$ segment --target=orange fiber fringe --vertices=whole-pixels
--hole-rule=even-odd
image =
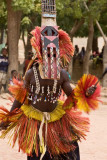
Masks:
[[[79,80],[77,85],[75,89],[74,90],[74,97],[77,102],[76,104],[78,109],[82,110],[88,113],[92,110],[94,110],[98,108],[98,104],[100,100],[99,101],[101,91],[101,87],[99,83],[98,83],[96,87],[97,87],[95,91],[91,96],[87,97],[86,94],[86,90],[93,85],[95,85],[98,80],[98,78],[90,74],[88,75],[84,74],[82,78]]]
[[[93,85],[95,85],[98,80],[98,78],[94,76],[89,74],[90,75],[83,75],[83,76],[78,82],[76,87],[72,92],[70,96],[66,99],[63,105],[63,108],[65,108],[72,104],[73,102],[73,106],[72,107],[76,109],[76,108],[85,112],[88,113],[92,110],[94,110],[98,108],[99,101],[100,102],[101,102],[100,98],[101,88],[100,84],[98,83],[96,87],[97,87],[95,91],[91,96],[87,97],[86,94],[86,90]]]
[[[27,92],[27,91],[24,87],[23,81],[19,81],[15,79],[13,79],[13,81],[14,85],[9,85],[9,88],[8,89],[14,97],[15,99],[21,103],[23,103],[25,99]]]
[[[48,127],[47,144],[47,149],[52,156],[53,154],[53,156],[57,154],[66,153],[70,151],[75,149],[75,147],[73,144],[74,141],[77,140],[85,139],[86,133],[87,131],[88,133],[89,125],[89,119],[85,117],[82,117],[81,112],[77,111],[73,109],[69,109],[71,110],[66,110],[66,114],[59,120],[54,122],[48,123]],[[4,138],[9,132],[11,136],[11,140],[13,140],[13,148],[15,144],[18,139],[19,149],[20,152],[20,148],[26,154],[31,156],[33,151],[35,151],[36,155],[38,155],[39,149],[39,141],[38,132],[40,125],[40,121],[34,120],[35,119],[30,119],[27,117],[25,115],[21,109],[12,111],[11,114],[9,111],[2,107],[0,107],[0,122],[2,121],[7,122],[8,120],[9,125],[7,129],[3,131],[2,132],[1,138]],[[43,133],[43,137],[45,137],[44,131]],[[45,123],[44,126],[45,128]]]
[[[72,44],[71,40],[69,36],[66,32],[62,30],[58,30],[59,36],[59,45],[60,57],[64,59],[67,63],[69,63],[71,59],[71,56],[75,55],[74,54],[74,48]]]

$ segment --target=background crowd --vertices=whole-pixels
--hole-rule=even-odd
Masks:
[[[95,68],[97,64],[102,63],[103,59],[104,47],[104,45],[102,49],[100,53],[98,46],[96,49],[97,50],[93,50],[91,55],[90,56],[90,60],[93,60],[93,68]],[[81,50],[79,49],[78,45],[75,45],[75,50],[73,59],[73,63],[75,63],[75,60],[78,59],[80,64],[82,64],[84,59],[85,53],[86,55],[86,51],[85,47],[82,47]]]
[[[3,92],[6,92],[6,85],[9,84],[14,85],[13,79],[15,78],[16,79],[20,81],[25,73],[28,65],[30,61],[31,60],[33,55],[32,51],[29,51],[24,62],[23,67],[23,72],[22,74],[18,73],[18,72],[17,70],[13,70],[11,71],[11,75],[9,75],[9,82],[7,76],[7,75],[9,63],[8,54],[8,50],[5,46],[5,44],[3,47],[3,44],[1,49],[0,56],[0,94],[3,90]]]

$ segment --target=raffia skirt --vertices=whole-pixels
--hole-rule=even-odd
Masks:
[[[0,117],[2,117],[2,121],[7,121],[11,124],[10,125],[6,130],[2,132],[1,138],[4,138],[8,133],[10,142],[13,148],[17,140],[18,142],[19,147],[19,151],[21,150],[29,156],[32,156],[32,153],[35,153],[37,157],[38,156],[40,152],[44,155],[47,150],[51,156],[52,155],[53,156],[61,154],[65,154],[76,149],[75,148],[74,142],[83,139],[85,139],[86,133],[88,130],[89,126],[89,122],[88,118],[84,117],[83,117],[81,112],[73,108],[73,103],[70,103],[67,107],[63,107],[64,102],[60,101],[58,101],[57,107],[51,112],[50,113],[44,112],[42,112],[29,105],[22,105],[20,109],[17,109],[11,112],[3,108],[0,108],[3,112],[0,112]]]

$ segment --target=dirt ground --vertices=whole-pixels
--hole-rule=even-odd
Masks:
[[[102,92],[102,96],[101,99],[103,103],[100,103],[99,105],[99,109],[95,111],[92,111],[90,115],[87,116],[90,118],[90,131],[87,135],[87,140],[85,141],[84,139],[83,141],[79,143],[80,149],[81,160],[107,160],[107,100],[106,96],[107,94],[107,90]],[[10,148],[12,147],[8,144],[8,140],[6,139],[0,139],[0,160],[27,160],[26,155],[20,152],[18,152],[18,147],[16,144],[15,148]],[[9,101],[7,100],[9,95],[7,94],[1,94],[0,96],[0,100],[1,104],[10,109],[11,106],[8,105]]]

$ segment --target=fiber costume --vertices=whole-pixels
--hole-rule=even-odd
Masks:
[[[42,3],[43,14],[42,25],[45,20],[47,26],[37,27],[32,31],[33,38],[31,39],[31,43],[34,48],[36,52],[28,67],[28,70],[33,65],[33,71],[35,79],[35,86],[30,83],[29,89],[23,85],[23,82],[19,82],[16,80],[14,80],[14,86],[10,86],[9,90],[13,95],[16,100],[22,104],[20,109],[17,108],[10,112],[6,109],[4,107],[0,107],[0,121],[3,122],[8,123],[9,125],[6,130],[2,132],[1,138],[4,138],[10,132],[10,138],[13,142],[13,148],[17,140],[20,149],[29,156],[32,156],[33,152],[38,157],[41,152],[40,159],[41,160],[44,156],[47,150],[49,155],[54,158],[62,154],[64,155],[71,151],[75,151],[76,146],[74,145],[76,141],[80,141],[85,138],[86,134],[89,128],[89,119],[82,116],[82,112],[79,110],[82,110],[88,113],[92,110],[97,109],[99,100],[98,99],[100,95],[100,86],[98,82],[97,87],[94,93],[90,96],[86,96],[87,89],[88,89],[93,85],[95,85],[98,80],[95,76],[89,75],[85,75],[79,80],[77,85],[75,89],[71,93],[65,101],[65,102],[58,100],[61,94],[61,85],[58,86],[58,82],[60,81],[61,77],[60,67],[62,63],[62,58],[64,63],[68,63],[74,51],[70,38],[67,33],[63,31],[58,29],[54,24],[56,24],[55,18],[55,1],[51,0],[46,3],[47,1],[43,0]],[[42,101],[45,103],[50,103],[49,107],[56,104],[55,109],[51,112],[43,112],[34,107]],[[40,72],[41,77],[42,81],[45,81],[50,78],[54,85],[46,85],[48,86],[41,85],[39,75]],[[33,64],[34,62],[39,62],[39,74],[36,68]],[[54,25],[52,26],[47,25],[50,22]],[[33,105],[28,102],[32,101]],[[50,21],[45,18],[50,18]],[[48,9],[49,14],[46,13]]]
[[[82,117],[82,112],[77,109],[80,109],[88,112],[92,109],[96,109],[98,106],[98,101],[97,97],[99,97],[100,86],[98,85],[96,90],[94,94],[92,96],[88,97],[85,96],[85,92],[87,88],[96,83],[97,79],[95,76],[88,75],[84,75],[82,79],[79,81],[77,86],[74,90],[74,96],[73,94],[68,97],[65,102],[59,101],[58,100],[58,104],[56,108],[53,112],[49,113],[44,113],[27,104],[27,100],[25,100],[25,104],[19,109],[15,109],[14,111],[10,112],[6,109],[2,107],[0,107],[1,110],[0,115],[0,121],[9,122],[10,126],[4,131],[3,132],[1,137],[3,138],[9,133],[10,133],[10,137],[13,142],[13,148],[17,139],[18,141],[19,147],[19,151],[20,149],[28,155],[32,155],[33,151],[34,152],[38,155],[40,149],[41,153],[45,153],[46,149],[47,147],[47,149],[52,156],[58,155],[59,154],[63,154],[75,149],[73,143],[78,140],[80,141],[84,138],[85,140],[86,133],[88,130],[89,126],[89,122],[88,118],[84,117]],[[26,89],[24,89],[22,84],[18,83],[15,79],[15,86],[11,86],[10,89],[13,94],[18,101],[22,102],[26,95]],[[42,136],[42,142],[40,145],[40,138]],[[41,130],[42,135],[38,136],[40,131]],[[42,129],[39,128],[43,125]]]

